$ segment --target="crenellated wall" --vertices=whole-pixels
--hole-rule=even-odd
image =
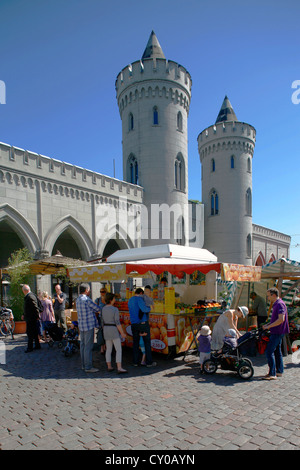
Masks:
[[[210,155],[219,152],[230,150],[237,150],[250,155],[253,156],[256,137],[256,131],[254,127],[246,123],[229,121],[230,122],[221,122],[207,128],[198,135],[198,147],[201,164],[205,155]]]
[[[136,61],[124,68],[118,75],[115,84],[116,91],[119,109],[121,117],[124,109],[131,101],[151,96],[155,97],[156,93],[160,97],[164,96],[168,99],[178,102],[188,111],[190,105],[192,81],[189,72],[182,66],[175,62],[164,59],[151,59],[140,61]],[[154,83],[149,84],[149,80]]]
[[[101,256],[109,237],[119,236],[123,240],[123,247],[134,246],[135,241],[127,240],[126,228],[116,223],[116,216],[109,225],[102,215],[111,212],[117,213],[121,211],[124,217],[124,213],[138,211],[143,200],[143,188],[76,166],[32,152],[0,143],[0,220],[5,221],[11,226],[31,252],[39,256],[44,256],[50,254],[58,237],[67,229],[71,232],[78,245],[83,259],[88,259]]]

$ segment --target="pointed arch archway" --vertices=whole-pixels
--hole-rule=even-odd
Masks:
[[[109,230],[106,234],[105,238],[99,239],[97,246],[97,252],[103,257],[108,257],[116,251],[120,249],[125,249],[134,248],[134,244],[127,234],[123,229],[116,225]]]
[[[27,247],[29,251],[34,255],[41,247],[40,241],[33,227],[25,218],[21,213],[8,204],[4,204],[0,206],[0,222],[4,223],[4,227],[8,226],[11,231],[16,234],[16,235],[22,243],[23,247]]]
[[[45,237],[44,244],[45,249],[51,254],[53,253],[54,249],[58,249],[57,246],[57,242],[59,238],[66,240],[69,239],[73,240],[77,246],[80,254],[81,259],[86,260],[90,259],[94,252],[93,244],[89,236],[84,228],[71,216],[65,216],[57,222],[55,226],[50,229]],[[61,253],[65,256],[66,256],[66,253]]]
[[[257,256],[256,258],[255,265],[256,266],[264,266],[266,264],[265,259],[261,251],[260,251]]]
[[[272,253],[269,260],[269,263],[274,262],[276,259],[275,255]]]

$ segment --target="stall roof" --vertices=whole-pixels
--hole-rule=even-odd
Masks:
[[[239,275],[237,279],[247,280],[260,279],[260,267],[253,267],[238,265],[223,264],[217,262],[217,257],[208,251],[203,249],[168,244],[124,250],[119,250],[108,258],[106,263],[94,264],[87,266],[70,268],[68,273],[72,282],[115,281],[119,281],[124,279],[129,275],[133,277],[144,276],[152,276],[148,273],[161,274],[166,271],[180,278],[185,274],[191,274],[197,271],[206,274],[211,271],[215,271],[222,274],[226,278]]]
[[[107,262],[126,262],[146,260],[153,260],[170,258],[178,260],[182,259],[187,261],[191,261],[193,260],[198,263],[217,263],[217,257],[205,249],[186,246],[182,246],[173,244],[164,244],[152,246],[120,250],[117,251],[107,258]]]
[[[280,295],[287,305],[290,305],[296,292],[300,285],[300,262],[282,258],[262,266],[261,271],[261,278],[254,282],[251,286],[251,290],[253,290],[259,295],[265,298],[267,289],[275,285],[279,289]],[[228,304],[234,306],[238,297],[240,303],[247,305],[250,291],[248,286],[240,282],[235,283],[229,283],[227,288],[230,292],[230,299],[228,300]]]
[[[300,262],[295,261],[283,258],[264,265],[262,268],[262,279],[283,277],[286,278],[295,278],[300,277]]]

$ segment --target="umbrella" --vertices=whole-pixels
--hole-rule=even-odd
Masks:
[[[56,274],[60,269],[64,269],[66,267],[71,267],[82,266],[83,262],[82,260],[66,257],[62,255],[58,250],[56,255],[41,259],[39,259],[27,262],[31,273],[35,275],[47,275]],[[13,268],[9,267],[5,267],[2,271],[8,273]]]

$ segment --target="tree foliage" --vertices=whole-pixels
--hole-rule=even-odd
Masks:
[[[30,268],[29,264],[32,260],[32,256],[27,248],[23,248],[13,252],[8,260],[10,283],[10,292],[11,302],[10,307],[12,308],[15,320],[20,320],[23,313],[24,296],[22,290],[22,285],[32,283],[33,277],[30,272]]]

